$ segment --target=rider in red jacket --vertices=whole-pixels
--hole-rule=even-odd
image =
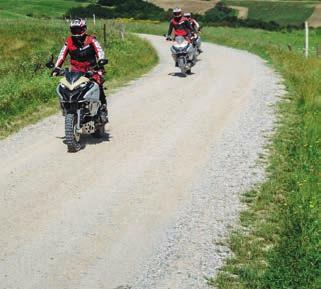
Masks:
[[[190,37],[191,33],[195,31],[194,30],[190,22],[184,16],[183,18],[182,10],[179,8],[175,8],[173,11],[173,18],[170,22],[169,29],[167,34],[168,38],[174,31],[175,37],[177,36]]]
[[[87,28],[85,20],[78,18],[70,22],[70,30],[72,35],[68,37],[60,53],[54,69],[51,75],[56,76],[59,72],[67,56],[70,56],[71,71],[84,73],[89,71],[93,71],[98,64],[99,69],[94,71],[93,79],[96,81],[100,88],[100,100],[102,104],[102,111],[107,112],[107,105],[106,98],[103,87],[104,80],[103,76],[105,72],[103,66],[108,62],[105,56],[105,54],[101,46],[95,37],[87,34]]]
[[[187,12],[188,13],[184,13],[184,17],[190,22],[195,32],[199,32],[200,30],[200,26],[198,22],[193,18],[192,17],[191,13]]]

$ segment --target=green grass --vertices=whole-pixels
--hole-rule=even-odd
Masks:
[[[86,5],[92,2],[91,0],[86,1],[68,0],[56,0],[52,1],[48,0],[0,0],[0,19],[11,19],[24,18],[29,15],[35,17],[44,17],[61,18],[67,10],[73,7],[84,5]]]
[[[1,59],[0,66],[0,137],[4,137],[29,123],[37,121],[41,118],[57,111],[58,103],[55,90],[58,79],[49,78],[50,72],[43,66],[52,52],[56,57],[61,48],[68,33],[68,27],[64,22],[35,20],[29,21],[27,26],[21,21],[0,20],[0,55]],[[134,78],[138,77],[149,70],[157,61],[157,56],[151,45],[135,36],[126,33],[125,42],[121,38],[117,26],[108,24],[108,41],[105,47],[110,63],[107,67],[107,76],[106,86],[110,89],[117,87]],[[96,36],[102,43],[101,23],[98,24]]]
[[[250,208],[241,215],[242,225],[247,229],[248,233],[236,232],[230,240],[230,246],[236,256],[229,260],[219,277],[212,283],[222,289],[233,288],[269,288],[273,289],[290,288],[314,289],[321,288],[321,213],[320,209],[321,191],[321,60],[316,58],[305,60],[300,54],[287,52],[281,45],[297,37],[297,33],[291,34],[267,33],[268,37],[263,37],[258,43],[256,38],[252,37],[255,31],[249,30],[245,36],[246,30],[232,29],[225,31],[225,36],[216,29],[207,29],[203,35],[207,40],[247,50],[256,53],[270,61],[282,74],[289,91],[288,101],[282,102],[279,109],[280,115],[279,126],[271,148],[271,156],[269,157],[268,178],[267,182],[257,189],[249,193],[244,197]]]
[[[278,107],[279,115],[278,126],[270,147],[270,155],[263,160],[268,161],[268,176],[265,183],[244,195],[244,201],[248,207],[241,215],[242,229],[233,233],[228,244],[235,255],[227,261],[217,278],[209,279],[209,283],[221,289],[321,289],[321,283],[321,121],[321,59],[312,56],[308,61],[304,58],[301,52],[289,52],[286,45],[290,41],[296,44],[296,49],[300,47],[298,39],[302,39],[303,33],[299,32],[292,33],[268,32],[258,30],[223,28],[204,28],[202,36],[208,41],[247,50],[257,54],[270,62],[282,75],[288,90],[288,94]],[[147,25],[136,24],[131,27],[136,31],[161,34],[164,29],[165,25]],[[316,31],[311,40],[316,44],[320,32]]]
[[[286,31],[269,31],[257,29],[240,28],[218,27],[207,27],[202,30],[202,38],[214,42],[251,50],[253,46],[262,48],[262,53],[266,52],[266,47],[273,48],[277,48],[287,50],[289,45],[291,46],[292,50],[299,54],[303,55],[304,51],[304,42],[305,36],[303,30],[296,30],[290,33]],[[159,35],[162,35],[167,32],[168,27],[167,23],[154,24],[134,22],[126,24],[127,30],[139,33],[147,33]],[[315,29],[310,31],[310,51],[313,56],[316,55],[316,47],[321,44],[321,29]],[[227,34],[233,36],[228,40]]]
[[[315,4],[307,2],[292,2],[252,1],[226,0],[228,1],[225,1],[228,5],[241,6],[249,8],[249,19],[254,19],[268,21],[274,21],[282,25],[286,25],[291,24],[300,25],[312,15],[314,8]]]

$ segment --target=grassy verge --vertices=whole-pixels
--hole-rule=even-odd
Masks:
[[[280,123],[271,148],[271,154],[269,158],[268,179],[262,186],[245,195],[244,200],[248,205],[248,210],[242,213],[241,222],[246,230],[234,233],[230,240],[230,246],[235,256],[229,260],[217,279],[211,282],[221,288],[289,288],[316,289],[321,287],[321,213],[320,208],[321,180],[321,100],[320,96],[321,90],[321,62],[318,58],[306,61],[300,56],[274,48],[270,48],[264,53],[273,64],[277,67],[284,77],[289,90],[288,101],[283,102],[280,106]],[[261,54],[264,48],[259,48],[255,51]]]
[[[57,111],[57,99],[55,93],[55,89],[58,79],[49,78],[49,71],[43,66],[50,54],[57,55],[68,33],[67,25],[62,22],[34,21],[33,20],[26,25],[18,21],[0,21],[0,53],[1,57],[0,68],[0,137],[4,137],[17,130],[25,125]],[[135,36],[127,34],[123,42],[115,26],[110,25],[108,33],[108,40],[105,47],[110,63],[107,68],[107,88],[112,89],[147,72],[157,61],[157,56],[151,45]],[[96,34],[99,40],[103,39],[101,33],[102,29],[96,29],[100,31]]]
[[[302,53],[289,52],[286,45],[289,39],[295,39],[303,35],[274,32],[265,32],[257,30],[222,28],[205,28],[203,35],[205,40],[251,51],[268,60],[283,76],[289,92],[286,99],[279,105],[279,122],[275,137],[273,138],[268,159],[268,177],[266,182],[255,190],[249,192],[244,196],[244,200],[248,205],[248,209],[241,214],[241,223],[244,229],[234,233],[229,241],[229,245],[234,254],[227,262],[216,279],[209,280],[209,283],[221,289],[317,289],[321,288],[321,150],[321,60],[317,58],[306,60],[302,57]],[[161,34],[164,28],[162,25],[154,25],[150,28],[135,25],[135,30]]]

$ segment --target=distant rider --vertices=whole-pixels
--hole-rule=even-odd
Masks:
[[[192,19],[192,14],[188,12],[189,13],[184,13],[184,17],[190,22],[193,28],[196,33],[200,32],[200,26],[198,22],[193,18]]]
[[[193,41],[194,44],[197,48],[199,53],[202,53],[201,46],[201,39],[199,35],[201,29],[199,23],[193,18],[191,13],[187,12],[189,13],[184,13],[184,17],[190,22],[195,32],[196,36]]]
[[[107,60],[104,52],[96,37],[87,34],[87,28],[86,21],[80,18],[71,21],[70,26],[71,36],[67,38],[66,42],[61,51],[52,74],[54,76],[58,75],[65,60],[69,53],[70,59],[71,71],[85,73],[89,71],[94,71],[92,78],[100,87],[100,100],[102,104],[101,111],[104,115],[106,122],[108,121],[108,117],[106,95],[105,95],[103,86],[104,80],[103,76],[105,72],[103,65],[107,64]]]
[[[173,18],[171,19],[167,35],[167,39],[169,39],[173,32],[176,38],[176,36],[182,36],[185,38],[190,38],[193,31],[195,33],[194,29],[188,19],[184,17],[181,9],[176,7],[173,11]]]

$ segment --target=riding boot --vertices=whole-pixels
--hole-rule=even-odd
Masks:
[[[106,95],[105,95],[103,86],[100,86],[100,100],[101,104],[100,111],[100,115],[102,123],[105,124],[109,122],[108,117],[108,113],[107,104]]]

